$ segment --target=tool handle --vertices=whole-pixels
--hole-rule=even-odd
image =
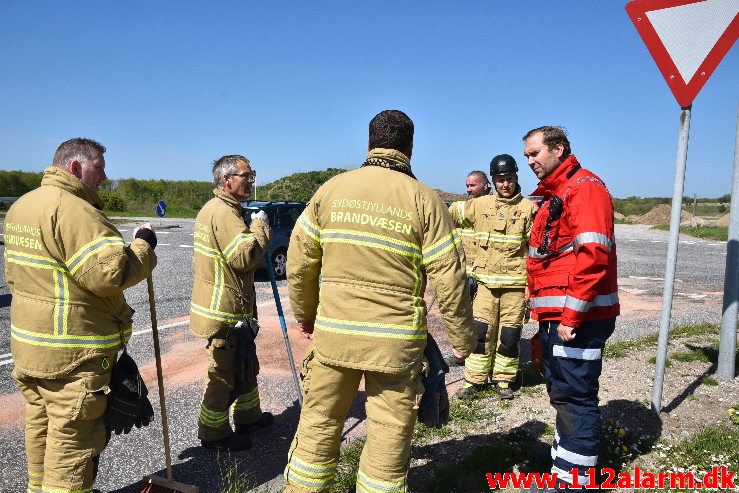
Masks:
[[[147,276],[147,285],[150,311],[155,359],[157,373],[157,377],[162,423],[163,442],[164,446],[167,475],[168,480],[173,480],[169,432],[166,409],[160,346],[157,324],[157,319],[154,296],[152,276]]]
[[[267,250],[265,253],[265,259],[269,275],[274,298],[283,336],[285,343],[289,361],[299,403],[302,407],[303,397],[291,348],[289,341],[285,319],[279,294],[276,282],[276,278],[272,264],[270,252]]]

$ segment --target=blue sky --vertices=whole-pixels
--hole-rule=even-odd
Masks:
[[[537,181],[523,159],[521,136],[531,128],[545,124],[565,125],[580,163],[603,177],[615,197],[672,195],[680,109],[624,10],[625,1],[562,0],[554,1],[302,1],[259,2],[243,1],[4,1],[0,3],[0,115],[0,168],[39,171],[49,164],[57,144],[76,135],[95,138],[107,146],[108,177],[122,177],[208,180],[212,159],[235,152],[250,157],[261,184],[296,171],[355,166],[365,157],[368,121],[382,109],[402,109],[416,122],[413,167],[420,180],[433,187],[462,194],[467,171],[487,168],[493,155],[506,152],[518,158],[524,192],[532,192]],[[685,194],[714,197],[730,192],[739,90],[739,48],[733,47],[694,102]]]

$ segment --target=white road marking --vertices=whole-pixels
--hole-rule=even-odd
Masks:
[[[700,299],[708,297],[709,296],[704,294],[688,293],[682,292],[678,292],[675,294],[688,297],[694,299]]]
[[[161,325],[163,326],[158,326],[158,330],[187,325],[190,323],[189,317],[188,319],[182,321],[169,324]],[[131,336],[137,335],[151,333],[153,328],[149,327],[151,328],[141,329],[133,332]]]
[[[186,248],[194,248],[194,245],[178,245],[179,247]]]
[[[649,291],[644,289],[630,288],[620,288],[620,290],[633,294],[640,294],[648,292]]]
[[[157,243],[158,246],[169,246],[172,244],[166,243]]]
[[[628,277],[634,279],[647,280],[660,281],[664,281],[664,278],[656,277],[652,277],[634,276],[630,276]]]
[[[189,318],[186,320],[162,325],[157,328],[161,330],[179,326],[188,325],[190,322]],[[14,363],[10,352],[0,355],[0,367],[8,365]],[[152,328],[143,329],[137,330],[132,333],[132,336],[151,333],[152,332]]]

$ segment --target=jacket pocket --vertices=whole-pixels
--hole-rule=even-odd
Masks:
[[[570,274],[566,272],[557,273],[537,275],[533,275],[533,280],[534,294],[536,294],[543,290],[554,288],[558,288],[556,289],[562,293],[556,293],[562,295],[566,294],[566,289],[569,283],[569,278]]]
[[[103,416],[107,405],[107,395],[110,391],[109,385],[110,381],[110,371],[100,375],[92,375],[83,377],[70,385],[72,391],[76,394],[72,411],[72,420],[94,420]]]
[[[209,340],[209,345],[210,345],[208,353],[209,357],[209,362],[211,367],[216,367],[220,370],[230,370],[235,368],[235,363],[237,347],[236,340],[236,335],[234,331],[229,331],[230,337],[225,339],[218,337],[214,337]]]

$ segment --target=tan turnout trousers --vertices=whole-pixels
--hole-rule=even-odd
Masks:
[[[94,458],[99,457],[109,439],[102,419],[106,408],[112,366],[115,361],[115,355],[107,358],[98,358],[83,363],[67,375],[53,379],[34,378],[13,370],[12,375],[26,401],[25,428],[25,443],[29,474],[28,492],[35,493],[50,491],[57,493],[91,493],[94,480]]]
[[[236,360],[238,353],[238,338],[231,328],[219,331],[214,337],[209,339],[206,348],[206,352],[209,363],[205,380],[205,389],[201,405],[198,426],[198,439],[210,441],[220,440],[233,432],[229,420],[229,398],[236,382]],[[240,394],[232,406],[234,424],[248,424],[257,421],[262,413],[260,405],[258,386],[254,385],[242,389]]]
[[[510,383],[515,381],[519,362],[519,343],[525,310],[525,291],[523,286],[519,287],[495,288],[479,283],[478,291],[473,303],[473,315],[475,320],[485,322],[488,326],[485,338],[485,354],[472,353],[465,361],[465,380],[474,384],[485,384],[490,374],[493,381]]]
[[[360,370],[323,364],[309,351],[302,369],[304,399],[299,426],[289,452],[289,460],[284,476],[287,482],[285,493],[328,492],[334,477],[339,456],[340,438],[346,415],[363,376],[365,381],[367,424],[367,440],[361,455],[356,486],[356,492],[405,492],[412,434],[417,415],[417,404],[423,392],[421,377],[421,364],[411,373],[394,374]]]

